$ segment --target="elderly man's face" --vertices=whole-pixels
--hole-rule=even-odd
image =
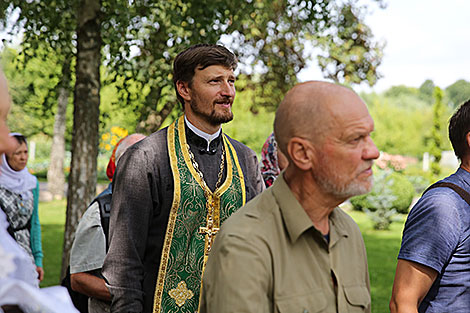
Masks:
[[[331,194],[340,199],[346,199],[353,196],[369,192],[372,186],[372,168],[373,160],[378,158],[379,154],[378,150],[372,140],[370,135],[374,128],[374,123],[365,105],[359,97],[355,96],[332,106],[330,124],[326,132],[324,141],[320,143],[320,147],[317,151],[317,162],[314,169],[314,178],[317,182],[327,193]]]
[[[13,152],[18,147],[18,142],[14,138],[9,136],[9,130],[6,123],[6,119],[10,108],[10,97],[8,92],[8,88],[6,80],[0,71],[0,154],[4,153]]]

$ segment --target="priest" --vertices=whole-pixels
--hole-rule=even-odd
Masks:
[[[184,114],[168,127],[160,130],[128,149],[119,162],[114,179],[109,241],[109,251],[103,266],[103,274],[112,297],[111,312],[198,312],[201,281],[207,258],[221,224],[235,211],[264,189],[264,185],[255,152],[222,132],[221,124],[233,120],[232,106],[235,96],[235,69],[237,65],[236,56],[224,47],[219,45],[199,44],[186,49],[175,58],[173,66],[173,79],[177,96],[183,107]]]

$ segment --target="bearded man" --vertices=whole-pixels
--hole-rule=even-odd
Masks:
[[[337,206],[352,196],[368,192],[372,185],[372,165],[379,153],[370,136],[374,128],[374,123],[363,101],[352,91],[344,87],[324,82],[307,82],[296,86],[288,92],[276,113],[274,130],[279,149],[288,159],[288,165],[271,187],[251,201],[223,224],[209,258],[204,276],[200,312],[212,313],[245,312],[370,312],[370,288],[365,246],[358,225]]]
[[[128,149],[119,162],[113,182],[112,212],[110,220],[109,249],[102,272],[112,297],[111,312],[198,312],[202,273],[217,232],[224,220],[249,200],[263,190],[264,185],[255,153],[244,145],[230,138],[222,132],[221,124],[231,121],[233,117],[231,109],[235,95],[235,70],[237,63],[236,57],[223,46],[201,44],[193,46],[182,52],[175,58],[173,79],[178,99],[183,105],[184,115],[168,127],[158,131]]]

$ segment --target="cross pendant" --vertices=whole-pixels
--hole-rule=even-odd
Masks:
[[[213,223],[212,218],[209,218],[209,219],[206,226],[204,227],[200,227],[199,230],[199,234],[201,234],[205,235],[205,239],[207,244],[207,249],[205,252],[206,257],[209,253],[213,244],[216,235],[219,230],[219,228],[218,227],[214,227]]]

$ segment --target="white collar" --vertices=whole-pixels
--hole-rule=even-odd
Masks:
[[[208,151],[210,147],[210,143],[215,139],[218,138],[221,132],[221,128],[219,128],[219,130],[213,134],[209,134],[198,129],[197,127],[190,123],[185,114],[184,118],[186,123],[190,130],[200,137],[205,139],[207,142],[207,149]]]

